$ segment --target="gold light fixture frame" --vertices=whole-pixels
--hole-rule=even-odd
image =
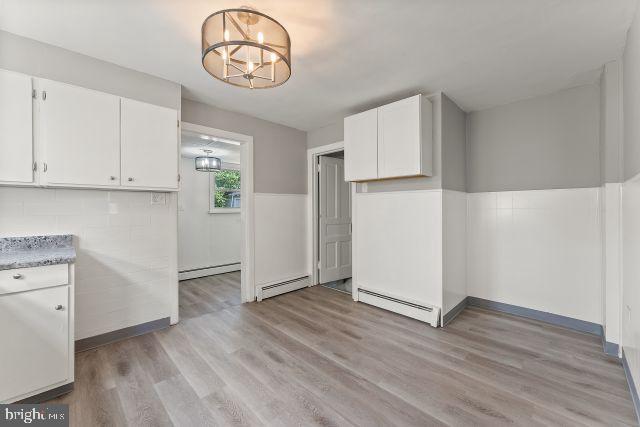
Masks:
[[[291,42],[288,32],[280,23],[267,15],[248,7],[221,10],[210,15],[202,23],[202,64],[206,71],[214,77],[231,85],[253,89],[272,88],[284,83],[291,77]]]

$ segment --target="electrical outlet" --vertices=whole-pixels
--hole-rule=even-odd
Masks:
[[[166,193],[154,193],[156,192],[152,193],[152,197],[151,204],[154,205],[165,205],[166,203]]]

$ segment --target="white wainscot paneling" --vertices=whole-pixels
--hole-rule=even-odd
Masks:
[[[466,228],[467,212],[467,193],[443,189],[443,307],[443,316],[467,297],[466,272],[466,258],[467,236]]]
[[[76,340],[171,316],[172,297],[177,285],[177,197],[175,193],[166,193],[166,204],[151,205],[151,192],[139,192],[62,189],[16,188],[0,188],[0,237],[42,234],[72,233],[77,251],[76,271]]]
[[[368,289],[409,301],[435,306],[442,307],[442,191],[437,190],[429,191],[407,191],[376,193],[357,193],[355,197],[354,226],[354,282],[355,287]]]
[[[623,256],[623,265],[622,322],[622,341],[624,352],[637,388],[640,383],[640,353],[639,349],[640,323],[640,266],[640,174],[624,183],[622,193],[622,210],[623,232],[622,236]]]
[[[307,194],[278,194],[256,193],[254,197],[255,203],[255,282],[257,287],[281,282],[309,275],[306,220],[307,216]]]
[[[598,188],[582,189],[546,190],[480,193],[468,193],[468,214],[467,281],[468,295],[566,316],[595,323],[602,324],[601,239],[598,193]]]

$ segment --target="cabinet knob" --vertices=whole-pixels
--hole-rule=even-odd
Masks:
[[[110,180],[113,181],[117,180],[116,179],[116,177],[114,176],[110,176]]]
[[[55,308],[55,310],[60,311],[64,309],[63,305],[56,305]]]
[[[128,180],[130,182],[134,181],[134,178],[133,177],[129,177]]]
[[[13,279],[21,279],[23,277],[22,274],[14,274],[13,277]]]

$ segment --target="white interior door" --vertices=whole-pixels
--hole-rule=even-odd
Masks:
[[[32,128],[32,81],[30,76],[0,70],[0,181],[12,183],[33,183],[33,151]]]
[[[350,184],[344,180],[344,159],[320,156],[319,167],[319,257],[319,283],[325,283],[351,277],[352,264],[351,257],[351,199]]]

